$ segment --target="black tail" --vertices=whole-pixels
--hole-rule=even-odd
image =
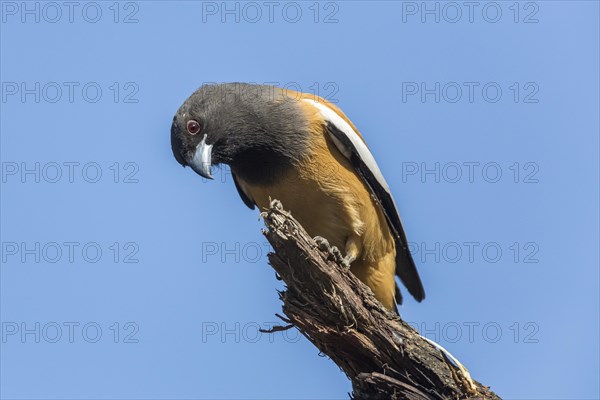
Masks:
[[[409,293],[414,297],[416,301],[420,302],[425,299],[425,292],[422,283],[411,254],[407,247],[402,246],[400,243],[397,243],[396,256],[396,274],[408,290]],[[396,300],[398,304],[402,304],[402,297],[396,285]]]

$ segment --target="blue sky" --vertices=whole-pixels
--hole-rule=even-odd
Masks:
[[[60,399],[346,398],[352,387],[341,371],[295,331],[270,335],[256,332],[276,322],[280,306],[276,291],[283,288],[266,262],[268,247],[260,232],[262,221],[240,201],[227,170],[215,171],[216,181],[207,182],[176,163],[171,154],[169,132],[173,114],[189,94],[204,82],[242,82],[271,83],[321,95],[338,104],[361,130],[394,193],[428,296],[421,305],[408,298],[401,310],[404,319],[451,351],[477,379],[508,399],[595,399],[599,397],[599,192],[598,3],[593,1],[475,2],[472,8],[461,3],[375,1],[242,3],[166,1],[47,3],[1,1],[1,49],[1,319],[0,397],[10,399]]]

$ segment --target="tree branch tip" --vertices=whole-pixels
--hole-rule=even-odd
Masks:
[[[336,248],[323,250],[319,240],[314,240],[283,206],[279,200],[270,199],[269,208],[261,213],[267,229],[261,229],[275,251],[267,256],[278,277],[284,281],[287,290],[278,291],[285,316],[274,314],[288,325],[260,331],[271,333],[295,327],[319,349],[319,356],[327,356],[342,370],[352,382],[352,398],[369,400],[382,399],[468,399],[479,398],[494,400],[501,399],[487,387],[471,379],[466,368],[457,367],[451,362],[456,359],[422,336],[399,316],[382,306],[367,286],[341,264],[341,252]]]
[[[282,331],[286,331],[294,327],[294,325],[293,324],[289,324],[285,326],[276,325],[269,329],[265,329],[259,328],[259,332],[264,333],[274,333]]]

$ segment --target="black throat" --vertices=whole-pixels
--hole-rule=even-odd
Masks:
[[[289,171],[297,162],[297,158],[300,153],[290,154],[273,149],[265,148],[260,148],[256,149],[250,149],[237,154],[235,158],[230,164],[233,172],[238,176],[248,183],[254,185],[270,185],[284,178]]]

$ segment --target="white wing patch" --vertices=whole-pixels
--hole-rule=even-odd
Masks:
[[[358,153],[360,157],[372,173],[380,185],[391,195],[390,189],[381,172],[372,154],[364,142],[349,124],[334,111],[327,106],[311,99],[302,99],[310,103],[317,108],[325,120],[333,124],[348,137]],[[350,159],[352,150],[342,144],[335,136],[330,134],[330,137],[338,149],[346,158]]]
[[[310,99],[304,99],[317,109],[326,122],[333,126],[328,131],[336,130],[333,132],[329,132],[330,138],[341,153],[350,160],[356,171],[364,180],[372,195],[380,204],[387,219],[388,224],[396,240],[396,273],[412,295],[420,302],[426,297],[415,265],[410,252],[400,217],[395,202],[388,186],[373,156],[353,127],[328,106]]]

